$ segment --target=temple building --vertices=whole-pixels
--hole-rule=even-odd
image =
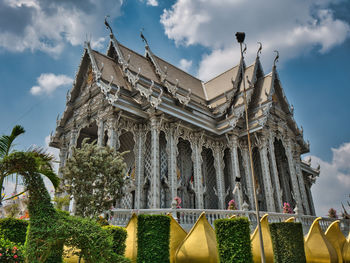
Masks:
[[[118,42],[111,29],[109,46],[105,55],[93,50],[87,41],[72,89],[67,94],[66,107],[62,116],[58,118],[56,130],[51,137],[50,146],[60,149],[60,165],[63,166],[71,154],[72,146],[79,146],[84,138],[96,140],[99,145],[107,145],[121,152],[130,151],[124,156],[127,167],[128,183],[124,190],[125,194],[117,208],[132,209],[155,208],[170,208],[173,199],[177,196],[182,199],[182,208],[205,209],[226,209],[229,201],[234,198],[240,210],[245,206],[253,211],[254,205],[244,108],[243,94],[245,85],[248,104],[248,116],[251,135],[254,168],[258,189],[257,188],[260,211],[283,212],[283,202],[288,202],[293,208],[297,207],[300,214],[316,215],[310,189],[319,174],[319,169],[312,168],[309,163],[301,160],[301,155],[309,151],[309,144],[303,139],[303,129],[298,127],[293,116],[293,108],[285,96],[274,60],[271,73],[265,74],[259,59],[259,51],[252,65],[247,66],[244,59],[236,59],[238,64],[210,80],[204,82],[160,58],[153,53],[145,38],[145,55],[140,55]]]

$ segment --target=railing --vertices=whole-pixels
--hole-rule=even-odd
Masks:
[[[255,230],[257,223],[256,216],[254,211],[230,210],[197,209],[168,209],[141,209],[137,210],[127,209],[115,209],[110,212],[112,212],[110,222],[111,224],[121,226],[126,226],[133,213],[140,214],[163,214],[165,215],[170,213],[180,224],[186,231],[190,230],[202,212],[205,212],[208,221],[213,227],[215,219],[228,218],[234,215],[247,217],[251,223],[251,231]],[[268,219],[270,223],[275,222],[282,222],[291,217],[295,217],[296,221],[302,223],[304,235],[308,232],[313,222],[318,217],[306,215],[289,214],[270,212],[260,212],[260,217],[267,213],[268,213]],[[342,219],[340,223],[341,231],[347,236],[350,229],[350,220],[346,220]],[[335,219],[323,217],[320,221],[320,226],[324,232]]]

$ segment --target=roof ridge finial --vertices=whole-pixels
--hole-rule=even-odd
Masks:
[[[262,48],[262,43],[260,42],[256,42],[259,44],[259,48],[257,52],[257,58],[259,58],[259,54],[261,54]]]
[[[273,51],[276,53],[276,56],[274,60],[273,67],[276,68],[276,63],[278,62],[279,56],[279,52],[276,50]]]
[[[105,17],[105,21],[104,22],[106,26],[106,28],[110,30],[110,34],[112,37],[113,33],[112,28],[111,27],[107,20],[107,16],[109,19],[110,15],[106,15]]]
[[[147,40],[143,34],[144,29],[143,27],[140,31],[140,36],[143,42],[145,43],[147,49],[148,46],[149,47],[148,41]]]

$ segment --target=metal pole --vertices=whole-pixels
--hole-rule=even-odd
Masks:
[[[244,75],[244,68],[242,64],[242,71],[241,69],[242,74],[242,78],[244,91],[244,101],[245,109],[246,125],[247,135],[249,154],[250,158],[251,176],[253,184],[253,191],[256,210],[257,226],[258,226],[259,238],[260,242],[261,262],[265,263],[265,255],[264,250],[263,239],[260,221],[259,213],[259,209],[258,202],[256,194],[256,182],[255,178],[253,162],[251,145],[250,134],[248,118],[248,109],[246,95],[246,91]],[[243,57],[242,42],[240,42],[241,58],[242,63],[243,61]]]

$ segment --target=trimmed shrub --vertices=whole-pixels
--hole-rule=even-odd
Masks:
[[[137,254],[137,262],[140,263],[169,263],[169,250],[170,228],[170,217],[163,215],[138,215],[138,227],[137,236],[138,240],[137,243],[138,247]]]
[[[102,228],[106,230],[112,235],[113,239],[113,248],[114,252],[120,255],[124,255],[126,246],[127,231],[126,230],[124,227],[121,227],[109,225],[107,226],[103,226]]]
[[[274,263],[288,263],[292,262],[299,263],[306,263],[306,260],[304,248],[304,241],[301,223],[287,222],[283,222],[279,223],[270,223],[270,230],[273,247],[274,257]]]
[[[0,235],[12,242],[23,245],[25,242],[28,223],[28,221],[12,218],[3,218],[5,219],[0,219]]]
[[[243,217],[237,217],[239,218],[227,219],[219,219],[214,221],[218,252],[220,262],[225,263],[233,262],[238,263],[253,263],[252,254],[250,236],[250,232],[249,223],[248,219]]]

